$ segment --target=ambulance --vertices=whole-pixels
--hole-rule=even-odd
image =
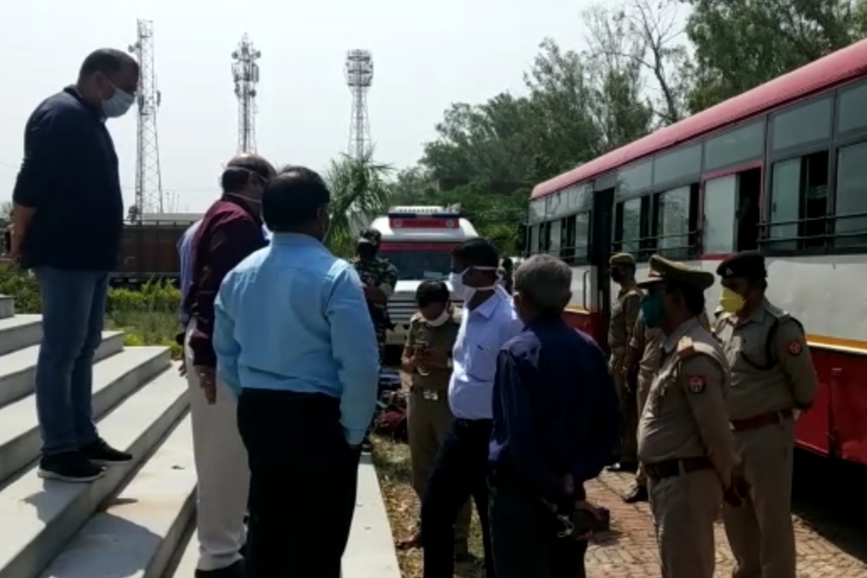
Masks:
[[[387,334],[387,346],[404,345],[410,319],[416,310],[415,293],[418,286],[425,280],[446,281],[450,272],[451,251],[465,241],[478,237],[476,230],[468,220],[461,217],[459,210],[451,207],[433,206],[401,206],[390,208],[386,215],[374,219],[370,226],[382,234],[379,256],[389,261],[397,269],[398,279],[395,291],[388,303],[388,310],[394,329]]]

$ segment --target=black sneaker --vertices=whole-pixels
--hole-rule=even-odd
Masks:
[[[93,463],[104,466],[110,466],[126,464],[132,460],[132,455],[128,453],[117,450],[108,445],[104,440],[100,439],[93,443],[82,447],[80,450],[82,455]]]
[[[239,560],[228,567],[216,570],[206,571],[197,569],[195,572],[195,578],[242,578],[244,574],[243,570],[244,570],[243,560]]]
[[[105,473],[104,468],[91,462],[79,452],[66,452],[59,454],[43,456],[40,462],[37,475],[43,479],[56,480],[77,483],[86,483],[101,478]]]

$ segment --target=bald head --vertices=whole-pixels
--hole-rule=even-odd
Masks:
[[[277,174],[273,165],[263,157],[254,153],[242,153],[235,156],[228,162],[221,178],[221,187],[224,193],[236,193],[243,194],[252,186],[258,186],[259,190]],[[254,197],[259,197],[260,193]]]

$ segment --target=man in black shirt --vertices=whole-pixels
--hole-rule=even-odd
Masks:
[[[130,462],[131,456],[108,446],[97,434],[91,408],[93,354],[101,341],[109,274],[116,264],[123,225],[123,203],[118,171],[118,160],[111,137],[105,126],[106,119],[123,116],[135,102],[140,67],[126,52],[103,48],[90,54],[82,64],[77,83],[44,100],[31,115],[25,127],[25,154],[13,193],[14,213],[10,257],[33,271],[40,286],[43,316],[43,337],[36,370],[36,401],[43,443],[39,472],[40,477],[83,483],[104,475],[103,466]]]
[[[499,352],[493,395],[493,427],[489,457],[491,468],[488,508],[493,558],[497,578],[581,578],[585,577],[586,528],[576,529],[574,535],[562,535],[569,526],[564,520],[585,521],[589,528],[596,514],[587,504],[583,484],[598,475],[610,457],[610,450],[619,436],[620,412],[604,355],[592,339],[567,325],[561,315],[569,301],[572,275],[568,266],[554,257],[541,255],[532,257],[518,267],[514,280],[514,307],[526,326],[524,331],[506,343]]]

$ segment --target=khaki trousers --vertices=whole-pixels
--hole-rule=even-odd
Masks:
[[[792,477],[794,438],[794,421],[789,419],[777,424],[734,434],[735,449],[742,461],[743,473],[751,487],[748,496],[740,507],[735,508],[725,505],[723,509],[723,518],[728,539],[737,563],[733,578],[796,578],[796,549],[791,512]]]
[[[408,402],[407,421],[412,473],[412,485],[420,500],[423,500],[428,486],[428,482],[440,448],[453,418],[449,407],[446,392],[440,393],[437,400],[425,399],[423,391],[416,387],[410,394]],[[472,510],[469,499],[458,513],[455,525],[455,541],[459,548],[464,548],[467,544]]]
[[[625,361],[625,349],[624,352],[613,352],[609,361],[609,368],[615,387],[620,406],[621,414],[623,418],[623,428],[621,434],[620,456],[618,460],[622,463],[637,463],[637,438],[638,416],[636,405],[636,394],[629,391],[627,379],[620,369]]]
[[[246,451],[237,428],[236,399],[228,387],[218,381],[216,403],[208,405],[197,374],[193,369],[191,351],[188,345],[192,320],[186,334],[185,355],[191,412],[194,458],[198,478],[197,495],[197,534],[199,542],[199,557],[197,569],[204,571],[218,570],[227,567],[241,559],[240,551],[246,541],[246,528],[243,520],[246,513],[250,478]]]
[[[644,372],[639,372],[638,381],[636,394],[637,398],[637,414],[639,421],[645,407],[654,376],[652,373]],[[636,475],[636,484],[640,486],[647,486],[647,477],[640,462]]]
[[[714,578],[715,564],[714,523],[718,516],[723,495],[723,491],[716,472],[710,468],[657,480],[649,479],[648,484],[650,504],[654,518],[662,572],[664,578]]]

